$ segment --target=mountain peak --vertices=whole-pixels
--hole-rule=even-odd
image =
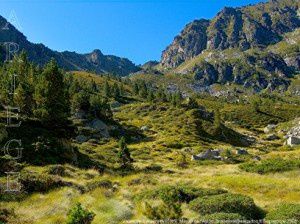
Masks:
[[[291,0],[281,1],[274,0],[269,2],[260,4],[236,8],[228,7],[224,7],[212,20],[196,20],[186,25],[179,35],[176,36],[174,40],[162,53],[161,62],[162,66],[172,68],[176,67],[186,61],[200,54],[205,50],[223,50],[231,48],[238,48],[242,50],[246,50],[250,48],[260,47],[264,48],[280,41],[285,33],[293,31],[300,26],[300,20],[297,14],[299,10],[300,5]]]
[[[25,36],[4,18],[5,17],[0,16],[0,43],[9,42],[13,42],[19,44],[19,51],[25,50],[27,53],[30,60],[42,66],[46,64],[52,57],[57,61],[58,65],[66,70],[85,70],[94,71],[98,73],[113,73],[121,76],[125,76],[130,74],[139,70],[139,68],[130,61],[116,56],[106,56],[98,49],[93,50],[91,53],[85,54],[80,54],[75,52],[70,51],[58,52],[50,49],[42,44],[37,44],[29,42]],[[2,29],[7,26],[10,29]],[[3,61],[3,57],[1,55],[0,59]]]
[[[94,50],[93,50],[91,54],[103,55],[104,54],[100,51],[102,50],[96,49]]]

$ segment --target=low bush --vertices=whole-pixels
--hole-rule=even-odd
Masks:
[[[52,175],[65,176],[66,174],[66,170],[64,166],[59,164],[55,165],[53,165],[49,166],[48,171],[48,173]]]
[[[143,192],[139,197],[145,199],[160,199],[164,201],[166,203],[178,203],[187,202],[187,203],[198,197],[201,197],[211,195],[216,195],[220,194],[227,193],[227,191],[220,189],[213,189],[197,188],[184,185],[175,186],[171,186],[167,185],[168,186],[163,186],[153,190]]]
[[[20,171],[23,167],[23,165],[19,163],[14,159],[13,159],[9,156],[0,156],[0,175],[6,175],[5,172],[16,172]]]
[[[113,183],[109,180],[100,180],[96,181],[93,181],[87,184],[86,184],[85,188],[85,192],[89,192],[97,188],[112,189],[113,187]]]
[[[148,203],[146,201],[145,205],[145,209],[144,207],[143,213],[146,217],[152,220],[173,220],[180,219],[182,216],[182,212],[181,207],[179,203],[163,203],[157,206],[153,206],[153,207]]]
[[[276,209],[270,212],[266,215],[266,220],[282,220],[293,219],[297,220],[297,223],[300,222],[300,204],[285,204],[278,206]]]
[[[264,217],[264,213],[260,208],[256,206],[252,198],[243,195],[237,194],[226,193],[226,194],[215,195],[196,198],[196,199],[190,202],[190,206],[192,210],[198,212],[202,215],[224,212],[227,213],[237,213],[244,217],[248,219],[260,219]]]
[[[289,159],[277,158],[273,158],[271,159],[267,159],[260,162],[250,162],[242,164],[239,167],[243,170],[247,172],[253,172],[261,174],[270,173],[281,172],[288,171],[300,168],[300,160],[298,159],[299,160],[293,159],[295,160]]]
[[[29,193],[36,192],[45,192],[56,187],[63,186],[64,186],[64,184],[60,178],[56,176],[50,175],[41,174],[33,173],[22,173],[20,176],[20,182],[22,186],[22,190],[23,190]]]
[[[239,219],[240,220],[242,224],[243,220],[245,220],[247,219],[243,216],[237,213],[224,213],[220,212],[220,213],[209,214],[207,215],[201,216],[200,220],[204,223],[210,223],[219,224],[224,223],[225,220],[232,221],[234,221],[234,223],[239,223]]]
[[[146,166],[144,169],[145,172],[157,172],[162,171],[163,167],[162,169],[162,166],[156,164],[153,164]]]
[[[2,224],[3,222],[3,224],[8,222],[10,217],[14,217],[15,215],[14,210],[4,208],[0,208],[0,224]]]
[[[69,211],[68,215],[67,224],[88,224],[92,223],[93,219],[94,219],[95,215],[93,212],[89,211],[88,210],[83,208],[80,203],[78,203]]]
[[[176,165],[181,168],[186,168],[188,166],[188,162],[187,157],[185,153],[180,152],[180,153],[177,154],[175,158],[176,160]]]

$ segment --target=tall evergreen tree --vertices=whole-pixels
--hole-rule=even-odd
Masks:
[[[104,89],[104,95],[107,97],[111,97],[111,88],[108,82],[109,81],[105,81],[103,91]]]
[[[11,65],[10,71],[11,75],[10,79],[14,85],[13,90],[14,91],[13,96],[14,105],[20,108],[20,113],[30,116],[32,114],[32,110],[34,105],[33,95],[34,91],[34,79],[35,71],[34,66],[29,63],[28,61],[27,54],[23,51],[22,50],[21,54],[15,57]]]
[[[213,126],[214,130],[214,134],[220,134],[221,130],[222,123],[221,122],[221,116],[219,110],[215,110],[214,113],[214,121]]]
[[[35,115],[39,118],[45,123],[52,126],[58,126],[65,122],[67,118],[69,109],[63,79],[63,72],[59,69],[57,64],[53,58],[45,67],[41,75],[38,80],[36,87],[34,96],[36,103]]]
[[[137,83],[135,81],[133,88],[134,94],[137,95],[139,94],[139,87]]]
[[[112,90],[113,88],[113,95],[114,99],[117,99],[115,100],[119,99],[121,95],[119,86],[115,83],[114,84]]]
[[[122,137],[119,142],[119,149],[118,156],[120,161],[121,167],[122,168],[128,168],[130,167],[132,162],[133,162],[133,159],[132,159],[128,148],[124,137]]]
[[[125,96],[125,89],[123,84],[122,82],[119,86],[120,91],[120,95],[123,96]]]
[[[172,94],[172,98],[171,101],[172,105],[177,107],[180,106],[182,98],[180,93],[178,92],[174,93],[176,94]]]

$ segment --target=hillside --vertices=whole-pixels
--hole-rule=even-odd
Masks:
[[[164,52],[161,62],[149,61],[138,67],[126,59],[102,54],[99,49],[87,54],[54,51],[41,44],[30,43],[23,34],[10,25],[8,30],[0,30],[0,42],[13,41],[19,43],[21,51],[8,62],[4,59],[5,47],[0,49],[0,224],[89,224],[160,223],[164,224],[195,223],[211,224],[232,223],[300,223],[300,37],[299,2],[291,0],[272,0],[266,3],[237,8],[225,8],[211,20],[200,19],[189,23]],[[0,16],[0,27],[7,21]]]
[[[27,52],[29,59],[33,62],[40,65],[45,65],[52,57],[58,62],[59,66],[65,69],[65,70],[94,71],[98,73],[113,73],[121,76],[125,76],[131,73],[139,70],[139,68],[133,64],[129,59],[123,58],[111,55],[103,55],[101,51],[97,49],[90,53],[84,54],[79,54],[75,52],[66,51],[62,52],[55,51],[50,49],[42,44],[35,44],[28,41],[26,37],[11,24],[5,25],[8,23],[6,19],[0,16],[0,27],[6,27],[9,29],[0,29],[0,41],[2,48],[2,50],[6,49],[5,42],[11,42],[15,43],[19,45],[19,52],[23,50]],[[3,56],[1,56],[1,61],[3,61]],[[1,55],[4,53],[0,51]]]
[[[198,210],[197,201],[206,198],[210,200],[216,197],[217,202],[201,202],[202,207],[221,203],[219,197],[226,203],[246,204],[243,208],[246,212],[234,209],[234,217],[244,218],[241,214],[255,218],[271,218],[275,214],[292,215],[279,206],[286,202],[296,207],[300,199],[297,162],[300,155],[299,147],[283,147],[284,137],[289,130],[297,124],[297,119],[300,115],[299,99],[295,97],[266,94],[260,96],[259,107],[255,106],[256,96],[237,96],[238,101],[230,102],[224,97],[217,98],[209,96],[197,97],[194,103],[187,99],[177,98],[178,94],[157,89],[155,93],[151,92],[151,82],[137,79],[127,79],[84,72],[72,72],[65,75],[65,87],[69,91],[70,105],[70,112],[67,124],[55,126],[43,122],[45,118],[36,112],[38,108],[32,103],[33,113],[21,113],[22,126],[14,131],[1,127],[1,137],[3,144],[9,138],[22,138],[24,150],[22,158],[15,163],[6,157],[0,157],[2,171],[13,169],[20,172],[20,180],[23,188],[19,193],[9,194],[3,191],[7,178],[2,172],[0,178],[1,185],[0,202],[1,219],[8,223],[65,223],[69,212],[77,201],[96,214],[92,223],[120,223],[131,220],[140,220],[147,221],[154,219],[150,211],[145,208],[145,201],[157,205],[172,206],[166,200],[178,203],[176,197],[183,194],[184,198],[179,203],[181,216],[189,220],[196,220],[206,217],[210,212]],[[128,149],[133,160],[132,167],[122,168],[118,154],[121,136],[125,137]],[[192,156],[208,151],[210,148],[218,151],[222,159],[190,160]],[[268,124],[277,124],[276,129],[267,134],[262,131]],[[0,115],[2,123],[7,119],[3,109]],[[11,66],[18,62],[27,64],[25,60],[16,60]],[[238,154],[237,150],[246,150],[247,154]],[[276,139],[269,138],[270,134],[277,135]],[[32,87],[38,91],[40,83]],[[220,211],[226,211],[225,207],[219,207]],[[39,98],[33,97],[34,101],[39,102]],[[163,208],[170,212],[172,207]],[[296,165],[283,166],[288,163]],[[166,212],[167,218],[172,215]]]
[[[224,50],[230,48],[239,48],[243,50],[260,47],[264,48],[271,44],[279,42],[282,38],[283,34],[294,30],[300,26],[299,14],[298,9],[300,4],[295,1],[291,0],[276,1],[278,0],[272,0],[266,3],[261,3],[256,5],[237,8],[230,8],[226,7],[211,20],[196,20],[187,25],[179,35],[175,37],[173,42],[162,54],[161,64],[165,67],[176,67],[180,64],[198,55],[205,50]]]
[[[163,51],[160,65],[155,68],[166,74],[177,74],[180,76],[187,75],[193,79],[191,82],[195,90],[210,88],[212,84],[232,84],[241,86],[252,90],[258,92],[265,90],[271,91],[278,90],[282,92],[286,91],[291,82],[290,78],[294,77],[300,71],[299,34],[300,21],[299,16],[299,3],[287,0],[288,1],[270,1],[266,3],[261,3],[256,5],[237,8],[225,8],[209,21],[207,20],[196,20],[188,24],[167,48]]]

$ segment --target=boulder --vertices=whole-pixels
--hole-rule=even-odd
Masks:
[[[74,114],[74,117],[77,119],[85,119],[86,118],[86,114],[85,111],[81,110],[77,110]]]
[[[86,142],[88,139],[89,138],[83,135],[78,135],[75,140],[80,143]]]
[[[192,155],[191,160],[213,160],[211,159],[216,160],[220,160],[223,158],[220,155],[220,150],[214,150],[208,149],[208,150],[204,152],[197,155]]]
[[[279,139],[279,137],[275,134],[270,134],[266,136],[265,140],[271,141]]]
[[[143,126],[139,129],[142,131],[148,131],[149,129],[149,127],[147,126]]]
[[[237,155],[245,155],[249,154],[247,150],[245,149],[237,149],[236,152]]]
[[[287,134],[289,136],[293,136],[300,137],[300,125],[298,126],[296,126],[290,129]]]
[[[115,109],[120,107],[121,106],[123,105],[120,103],[121,102],[115,101],[110,104],[111,109]]]
[[[287,140],[286,144],[290,146],[299,145],[300,145],[300,137],[292,136],[290,136]]]
[[[273,129],[275,129],[277,125],[273,124],[268,124],[264,129],[264,131],[266,134],[271,132],[275,130]]]
[[[255,161],[260,161],[261,159],[261,157],[259,156],[254,156],[253,159]]]
[[[108,138],[110,137],[109,135],[108,126],[102,121],[98,119],[95,119],[91,121],[88,125],[89,127],[94,129],[100,133],[102,137]]]

